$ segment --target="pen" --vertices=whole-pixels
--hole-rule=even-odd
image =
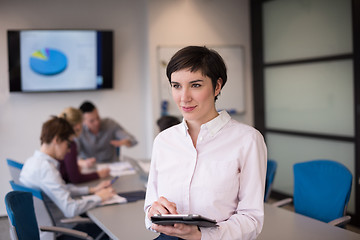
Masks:
[[[114,177],[111,181],[110,185],[114,184],[115,182],[119,177],[120,176],[115,176],[117,177]]]

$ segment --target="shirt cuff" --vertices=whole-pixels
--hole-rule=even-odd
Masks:
[[[85,195],[90,194],[90,187],[86,186],[82,187],[79,188],[81,195]]]
[[[100,196],[93,194],[95,195],[88,195],[81,197],[85,200],[92,201],[96,203],[98,206],[102,201],[101,197],[98,197]]]
[[[145,224],[146,228],[154,232],[157,232],[151,228],[152,222],[148,217],[148,215],[151,205],[150,206],[149,205],[147,209],[146,207],[145,214]]]
[[[136,139],[130,139],[131,141],[131,146],[133,146],[137,144],[138,143]]]

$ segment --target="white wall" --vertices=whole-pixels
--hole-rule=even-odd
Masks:
[[[10,190],[8,181],[10,178],[5,159],[10,158],[24,162],[39,146],[39,136],[42,123],[52,114],[58,114],[64,107],[71,106],[78,107],[84,99],[88,99],[93,101],[99,109],[101,116],[110,116],[119,121],[127,130],[135,135],[139,142],[138,146],[123,152],[134,157],[144,157],[148,154],[146,150],[146,135],[145,122],[150,121],[145,114],[146,104],[145,98],[147,79],[148,74],[146,72],[147,34],[146,1],[109,0],[105,1],[89,0],[76,0],[48,1],[44,0],[30,1],[13,0],[11,1],[0,1],[0,151],[0,215],[5,215],[4,198],[6,192]],[[55,93],[28,94],[20,93],[9,93],[8,86],[8,74],[6,29],[22,29],[40,28],[73,28],[110,29],[114,30],[115,49],[114,56],[114,81],[115,88],[111,90],[92,92]]]
[[[245,98],[246,112],[244,114],[233,117],[240,121],[252,125],[253,120],[251,64],[249,5],[248,0],[174,0],[170,1],[166,0],[154,0],[149,6],[149,53],[150,59],[149,64],[149,68],[152,84],[152,100],[154,106],[160,106],[160,95],[158,85],[159,78],[157,60],[157,47],[162,46],[212,45],[240,45],[244,46],[245,52]],[[160,116],[160,107],[156,107],[153,112],[154,116]]]
[[[36,1],[0,0],[0,201],[0,215],[5,215],[4,195],[11,190],[8,182],[10,178],[6,164],[6,158],[11,158],[23,162],[39,147],[39,137],[41,125],[50,115],[59,113],[66,106],[78,106],[85,99],[92,100],[99,108],[101,116],[110,116],[117,120],[139,140],[138,146],[124,150],[124,154],[139,158],[150,158],[153,137],[157,132],[155,121],[160,115],[156,58],[156,48],[160,45],[208,45],[239,44],[245,46],[245,63],[246,113],[235,118],[249,124],[253,123],[250,57],[250,41],[248,0],[132,0],[108,0],[104,1],[88,0]],[[6,29],[30,29],[32,28],[74,28],[111,29],[115,32],[114,75],[115,86],[113,90],[89,92],[25,94],[21,93],[9,93]]]

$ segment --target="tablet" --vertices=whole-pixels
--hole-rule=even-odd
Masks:
[[[215,220],[204,217],[200,215],[192,214],[157,214],[153,216],[152,215],[151,219],[153,223],[161,225],[172,225],[176,223],[181,223],[191,225],[196,225],[200,227],[213,227],[217,226]]]

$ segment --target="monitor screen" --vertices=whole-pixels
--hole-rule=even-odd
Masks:
[[[83,30],[8,30],[8,37],[9,71],[10,92],[41,92],[64,91],[76,91],[91,90],[108,89],[113,87],[113,31]]]

